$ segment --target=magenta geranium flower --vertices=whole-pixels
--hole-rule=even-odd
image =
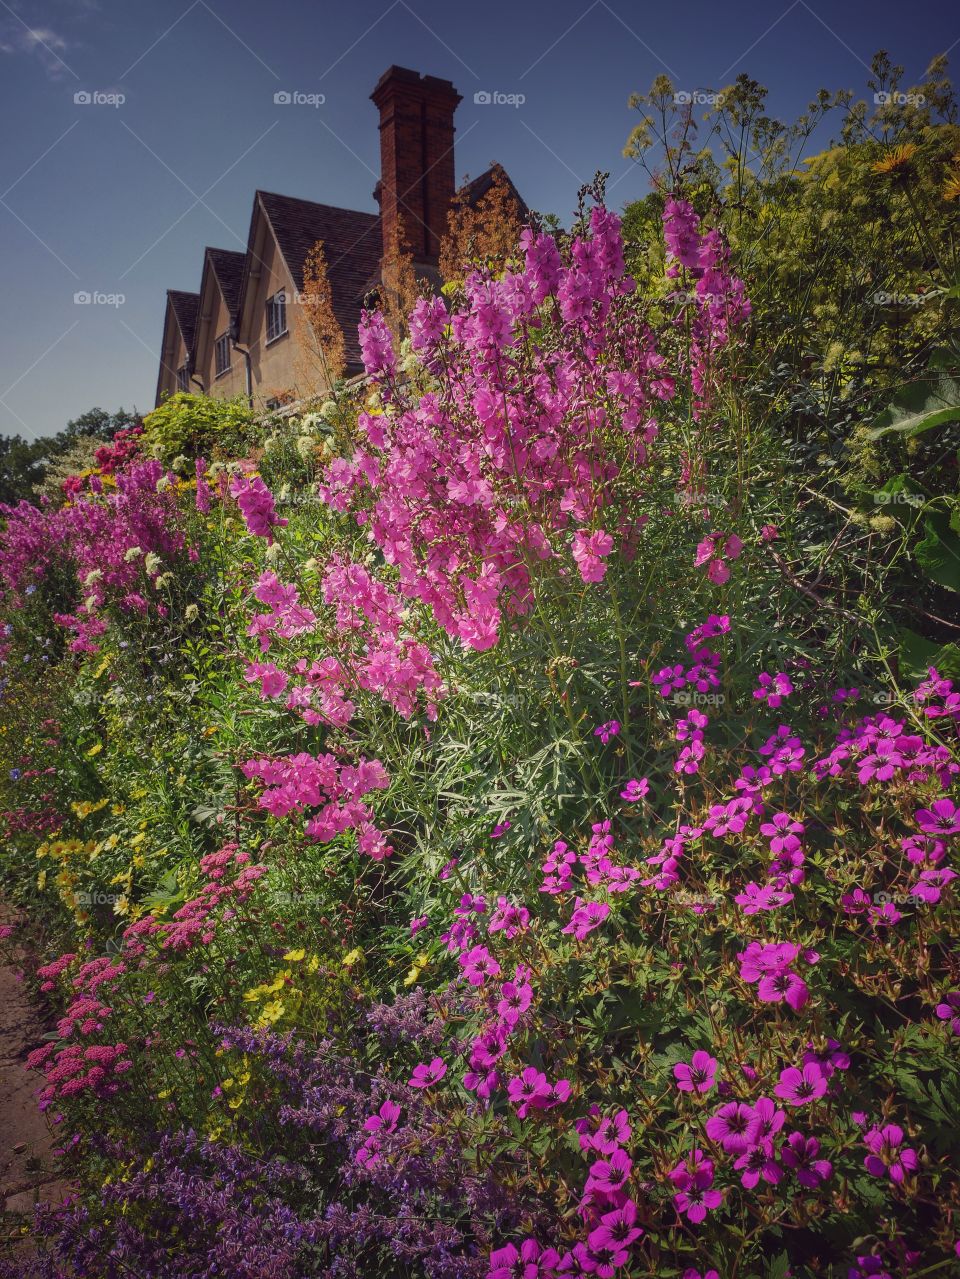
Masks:
[[[597,736],[603,744],[607,744],[612,738],[619,734],[621,727],[620,723],[614,719],[601,724],[594,729],[594,736]]]
[[[459,957],[459,961],[462,967],[464,976],[472,986],[479,987],[489,978],[498,976],[501,971],[500,965],[485,946],[479,945],[473,947],[467,952]]]
[[[960,832],[960,810],[949,798],[941,798],[936,801],[928,808],[918,810],[915,814],[916,819],[922,831],[931,835],[941,836]]]
[[[950,1028],[954,1035],[960,1036],[960,991],[949,992],[945,997],[944,1001],[936,1006],[936,1015],[941,1020],[949,1022]]]
[[[760,979],[757,990],[758,997],[761,1001],[770,1003],[785,1002],[795,1011],[799,1011],[808,1002],[809,996],[808,987],[801,977],[791,969],[784,969],[776,973],[765,975]]]
[[[601,1279],[610,1279],[616,1269],[627,1263],[630,1246],[644,1234],[643,1229],[636,1225],[637,1205],[629,1198],[622,1206],[602,1215],[598,1226],[589,1233],[587,1242],[594,1259],[597,1263],[597,1273]]]
[[[588,1194],[596,1192],[609,1198],[615,1197],[622,1189],[629,1178],[633,1165],[625,1151],[617,1149],[605,1159],[597,1161],[590,1166],[586,1189]]]
[[[706,1093],[714,1086],[718,1060],[702,1050],[697,1050],[693,1055],[689,1064],[684,1062],[677,1063],[672,1069],[679,1091]]]
[[[753,1116],[752,1108],[745,1103],[732,1101],[721,1107],[706,1123],[706,1133],[713,1140],[721,1144],[728,1153],[740,1155],[750,1146],[748,1134]]]
[[[769,1098],[761,1096],[752,1107],[752,1115],[747,1135],[749,1144],[758,1144],[767,1139],[774,1137],[784,1126],[786,1119],[786,1114]]]
[[[783,1166],[794,1172],[799,1182],[806,1187],[813,1189],[832,1175],[832,1165],[828,1160],[819,1158],[820,1144],[818,1140],[795,1131],[790,1134],[780,1151],[780,1158]]]
[[[511,1243],[490,1253],[487,1279],[540,1279],[552,1276],[556,1273],[560,1260],[560,1255],[552,1248],[542,1249],[537,1240],[530,1237],[522,1243],[519,1250]]]
[[[610,915],[610,907],[608,903],[594,901],[585,903],[577,897],[574,911],[569,922],[561,931],[565,934],[572,935],[578,940],[583,940],[587,935],[601,924]]]
[[[500,987],[500,998],[497,1005],[497,1013],[509,1027],[515,1027],[522,1015],[531,1005],[533,996],[532,987],[526,982],[519,983],[507,981]]]
[[[920,1162],[916,1153],[912,1148],[902,1146],[904,1136],[903,1129],[893,1123],[880,1128],[876,1126],[864,1135],[864,1142],[870,1152],[864,1159],[864,1165],[873,1177],[889,1176],[894,1183],[901,1184],[907,1175],[916,1172]]]
[[[630,779],[620,793],[620,797],[624,800],[633,803],[643,799],[650,793],[650,785],[647,778],[640,779]]]
[[[808,1063],[801,1069],[790,1067],[781,1072],[778,1083],[774,1089],[775,1094],[790,1105],[799,1107],[823,1096],[827,1092],[828,1080],[816,1063]]]
[[[410,1087],[421,1089],[429,1088],[443,1078],[447,1071],[447,1066],[440,1057],[435,1057],[428,1063],[420,1063],[414,1067],[412,1076],[408,1083]]]
[[[685,1216],[696,1225],[704,1220],[708,1211],[720,1206],[723,1200],[723,1192],[712,1189],[714,1176],[712,1165],[705,1164],[692,1173],[685,1173],[681,1184],[678,1193],[674,1195],[673,1200],[678,1212]]]
[[[783,1170],[774,1157],[773,1140],[765,1139],[744,1152],[734,1163],[734,1168],[741,1173],[741,1184],[748,1190],[756,1187],[762,1177],[770,1185],[777,1185],[783,1178]]]

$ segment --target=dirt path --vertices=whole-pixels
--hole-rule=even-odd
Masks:
[[[2,1202],[2,1242],[8,1243],[20,1234],[23,1225],[30,1222],[34,1201],[59,1201],[66,1188],[53,1171],[53,1142],[44,1118],[37,1108],[35,1095],[39,1077],[26,1069],[24,1063],[27,1053],[41,1042],[45,1029],[40,1012],[32,1002],[16,968],[0,965],[0,1198]],[[0,923],[13,922],[8,911],[0,909]]]

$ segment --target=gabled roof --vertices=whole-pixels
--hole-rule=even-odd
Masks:
[[[258,217],[264,217],[269,225],[297,291],[302,291],[304,261],[318,240],[323,242],[332,295],[334,314],[343,331],[347,364],[357,364],[360,358],[357,330],[367,283],[377,272],[382,251],[379,216],[264,191],[256,191],[238,309],[238,324],[242,322],[248,294]]]
[[[509,192],[517,202],[521,217],[525,219],[530,211],[506,170],[500,165],[495,163],[483,173],[465,184],[465,192],[467,204],[475,207],[488,192],[494,183],[495,174],[500,173],[505,180]]]
[[[172,290],[167,290],[167,297],[181,333],[188,355],[192,357],[194,348],[196,323],[200,299],[199,293],[191,293]]]
[[[205,266],[208,261],[217,281],[232,323],[235,323],[238,309],[246,256],[244,252],[207,247],[205,251]]]
[[[197,318],[200,299],[200,295],[176,290],[167,290],[163,332],[161,346],[161,355],[155,403],[159,404],[165,369],[175,374],[177,370],[165,364],[165,357],[173,336],[171,327],[175,324],[186,349],[188,362],[192,367]]]

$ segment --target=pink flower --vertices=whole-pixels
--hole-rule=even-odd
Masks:
[[[592,901],[586,904],[578,897],[575,903],[575,908],[570,921],[562,930],[563,934],[573,935],[578,941],[583,939],[603,922],[610,915],[610,907],[607,903]]]
[[[768,524],[764,524],[761,529],[760,536],[762,542],[768,543],[777,539],[779,535],[778,528],[774,525]]]
[[[230,485],[231,495],[236,499],[245,523],[251,534],[267,538],[272,543],[272,530],[276,527],[286,527],[288,520],[277,516],[273,497],[263,480],[259,476],[251,477],[235,476]]]
[[[600,582],[605,575],[608,567],[604,558],[611,553],[614,544],[612,536],[600,529],[588,534],[579,529],[574,535],[572,543],[572,554],[584,582]]]
[[[785,1069],[780,1073],[779,1081],[774,1090],[775,1094],[789,1104],[798,1107],[822,1097],[827,1092],[828,1080],[817,1064],[808,1062],[801,1070],[794,1067]]]
[[[412,1076],[408,1083],[410,1087],[421,1089],[428,1088],[440,1081],[445,1075],[447,1071],[447,1066],[440,1057],[435,1057],[428,1063],[420,1063],[414,1067]]]
[[[699,1049],[693,1055],[689,1064],[683,1062],[675,1064],[673,1071],[679,1091],[704,1093],[713,1089],[718,1062],[705,1051]]]
[[[483,985],[487,978],[499,976],[501,970],[500,966],[487,948],[481,945],[473,946],[467,953],[460,955],[459,960],[465,977],[470,984],[477,987]]]
[[[864,1159],[864,1166],[873,1177],[883,1177],[887,1174],[894,1183],[901,1184],[908,1174],[916,1172],[919,1166],[918,1156],[912,1148],[902,1146],[904,1135],[903,1131],[898,1125],[890,1124],[881,1128],[875,1127],[865,1134],[864,1141],[870,1152]]]
[[[832,1172],[832,1164],[827,1160],[819,1158],[820,1144],[817,1139],[805,1136],[799,1132],[792,1132],[781,1149],[780,1156],[783,1165],[793,1171],[801,1184],[811,1189],[816,1189],[819,1184],[829,1178]]]
[[[612,720],[599,725],[594,730],[594,736],[599,737],[602,743],[607,744],[614,737],[620,733],[621,727],[620,723],[616,720]]]
[[[937,799],[928,809],[921,809],[916,812],[915,816],[920,827],[926,833],[940,836],[960,832],[960,809],[948,798]]]
[[[728,1153],[739,1155],[745,1151],[751,1143],[748,1138],[753,1112],[749,1106],[741,1102],[731,1101],[720,1108],[718,1112],[707,1120],[705,1127],[707,1135],[713,1140],[720,1143]]]
[[[645,777],[641,779],[630,779],[620,793],[620,798],[628,802],[633,803],[645,798],[650,792],[650,785],[648,779]]]

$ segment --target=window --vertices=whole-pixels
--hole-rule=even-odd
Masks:
[[[228,331],[216,338],[215,347],[215,375],[218,377],[229,371],[231,366],[230,336]]]
[[[266,332],[267,344],[287,333],[286,310],[286,301],[285,292],[281,290],[268,299],[266,303]]]
[[[187,392],[189,385],[189,369],[186,362],[178,368],[176,373],[177,389],[182,392]]]

